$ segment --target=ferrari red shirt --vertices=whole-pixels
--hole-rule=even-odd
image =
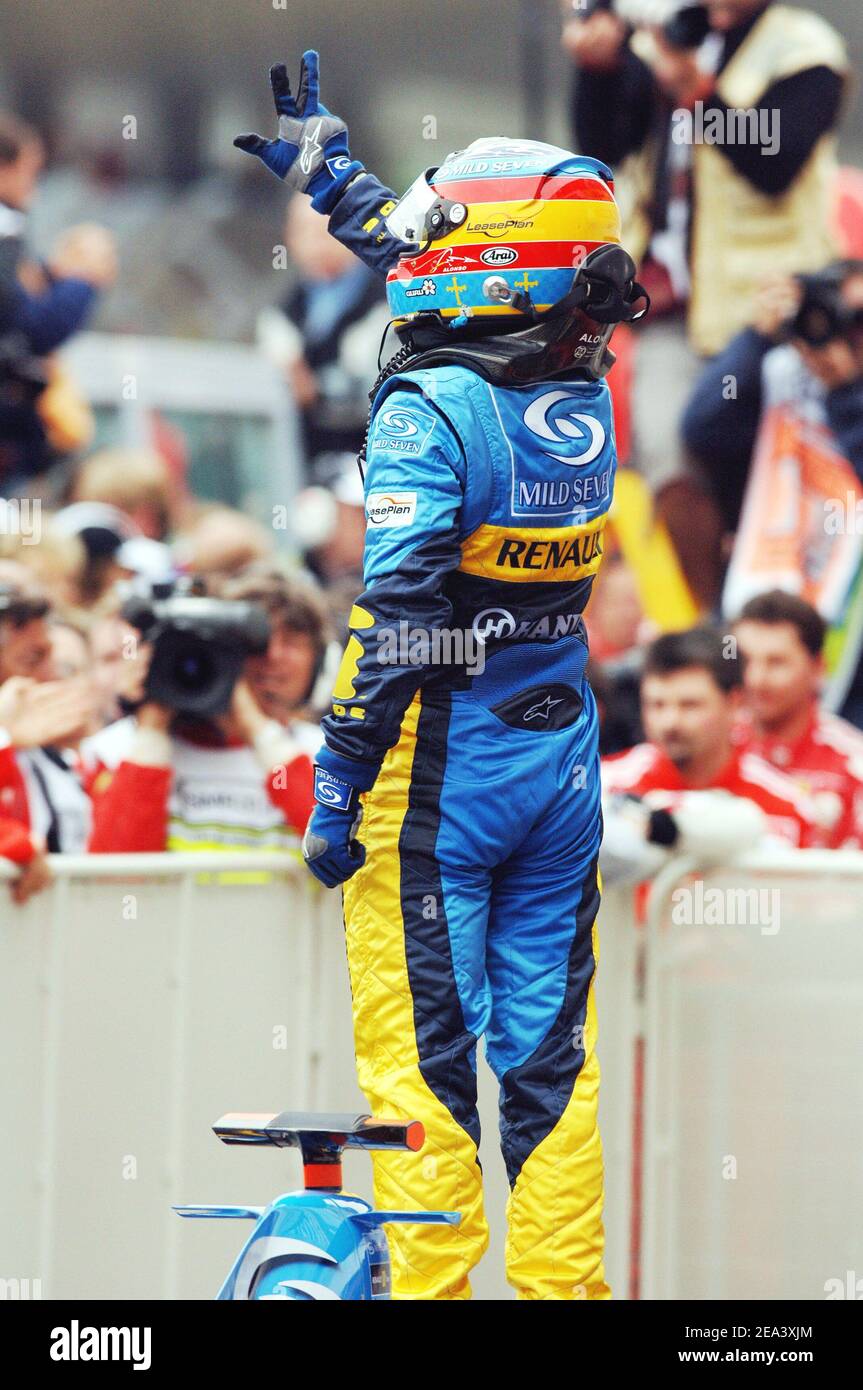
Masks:
[[[735,733],[735,742],[741,749],[759,756],[794,781],[801,793],[814,804],[817,826],[810,843],[831,848],[863,848],[863,735],[852,725],[837,716],[813,706],[812,714],[803,733],[795,740],[789,740],[756,731],[750,721],[742,721]]]
[[[735,748],[728,762],[710,786],[753,801],[764,811],[771,832],[796,847],[810,846],[816,831],[812,808],[793,780],[753,753]],[[605,791],[627,792],[648,797],[652,805],[672,809],[683,792],[695,789],[683,778],[677,767],[658,746],[644,742],[623,753],[604,759],[602,765],[602,780]]]

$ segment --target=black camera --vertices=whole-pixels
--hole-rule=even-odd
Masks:
[[[863,261],[843,261],[835,263],[816,273],[799,275],[795,278],[802,291],[801,301],[795,315],[785,326],[783,336],[787,339],[798,339],[817,349],[837,339],[848,338],[863,327],[863,309],[851,307],[842,300],[842,288],[851,273],[863,274]]]
[[[180,713],[200,718],[211,718],[227,711],[235,684],[248,657],[266,653],[271,633],[269,617],[261,607],[251,602],[226,600],[165,585],[153,585],[147,594],[133,592],[123,605],[122,616],[154,647],[144,696]]]

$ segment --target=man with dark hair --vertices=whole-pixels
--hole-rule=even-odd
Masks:
[[[690,668],[699,668],[708,672],[720,690],[725,693],[735,690],[742,685],[740,664],[737,657],[736,645],[707,627],[697,627],[685,631],[665,633],[654,641],[647,650],[643,668],[643,678],[654,675],[665,676]]]
[[[815,805],[821,833],[810,841],[833,848],[863,846],[863,736],[851,724],[819,707],[818,696],[825,669],[821,653],[827,625],[815,609],[801,598],[777,589],[752,598],[743,608],[734,629],[744,666],[745,714],[736,731],[736,742],[787,774]]]
[[[605,793],[626,792],[645,797],[652,807],[674,809],[687,791],[717,788],[754,802],[764,811],[770,831],[796,846],[808,843],[813,831],[813,813],[793,781],[754,754],[736,749],[731,738],[741,705],[742,669],[734,639],[703,627],[662,635],[648,649],[642,674],[641,693],[642,719],[648,741],[603,762],[603,786]]]
[[[826,622],[813,606],[798,596],[781,589],[774,589],[751,598],[744,606],[737,620],[737,635],[740,639],[739,627],[741,623],[750,622],[772,626],[787,624],[795,628],[798,639],[810,656],[817,658],[821,656],[827,629]],[[747,660],[745,649],[742,656]]]

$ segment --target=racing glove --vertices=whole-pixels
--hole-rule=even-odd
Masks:
[[[277,138],[270,140],[253,133],[238,135],[233,142],[235,146],[258,157],[273,173],[291,188],[311,194],[313,207],[320,213],[329,214],[346,186],[356,174],[364,171],[364,166],[350,157],[347,125],[319,102],[319,59],[316,50],[308,50],[303,54],[297,97],[292,96],[285,64],[277,64],[270,69],[270,80],[279,121]]]
[[[346,881],[364,864],[366,855],[365,847],[355,838],[363,816],[358,794],[372,787],[379,770],[378,764],[343,757],[324,745],[316,758],[314,792],[316,804],[305,833],[302,850],[307,867],[325,886],[332,888]]]

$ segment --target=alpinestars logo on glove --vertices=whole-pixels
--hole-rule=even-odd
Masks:
[[[321,118],[313,128],[309,128],[305,134],[299,160],[301,171],[307,175],[311,173],[315,165],[317,157],[322,153],[322,147],[318,139],[323,123]]]

